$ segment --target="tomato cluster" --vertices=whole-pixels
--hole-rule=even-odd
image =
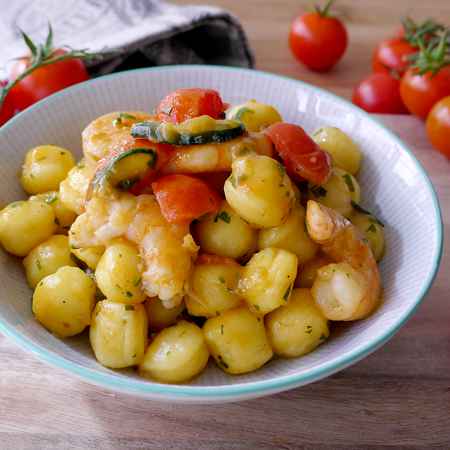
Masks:
[[[90,79],[84,63],[82,59],[93,56],[84,51],[56,49],[53,48],[53,39],[51,27],[45,44],[37,45],[23,32],[24,40],[30,51],[29,55],[16,60],[9,70],[8,79],[0,83],[0,126],[7,122],[15,113],[23,110],[42,99],[69,86]]]
[[[443,26],[430,20],[418,25],[408,18],[402,27],[402,31],[392,38],[380,42],[373,53],[372,64],[373,73],[363,80],[355,87],[352,100],[354,104],[371,113],[397,114],[410,113],[422,119],[427,121],[427,131],[432,144],[440,151],[450,157],[450,54],[448,48],[448,34]]]

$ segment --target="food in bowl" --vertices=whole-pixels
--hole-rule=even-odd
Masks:
[[[65,339],[89,329],[89,339],[96,358],[104,366],[116,369],[136,366],[140,375],[163,383],[185,383],[202,372],[211,355],[220,368],[231,375],[257,371],[275,355],[290,358],[304,356],[329,339],[331,322],[359,320],[368,317],[379,304],[381,285],[377,264],[384,254],[384,225],[361,206],[361,191],[356,177],[361,163],[361,151],[348,135],[335,128],[321,128],[310,138],[299,125],[284,123],[276,108],[251,100],[241,105],[227,106],[216,91],[199,89],[180,89],[163,98],[155,113],[135,112],[109,113],[93,121],[82,133],[84,158],[76,164],[69,150],[47,145],[32,148],[26,156],[20,180],[30,199],[9,204],[0,212],[0,241],[5,250],[24,259],[25,274],[34,291],[32,307],[36,319],[52,333]]]

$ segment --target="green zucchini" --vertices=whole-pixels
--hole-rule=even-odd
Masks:
[[[243,124],[235,120],[216,120],[208,116],[202,116],[188,120],[178,124],[163,122],[143,122],[134,124],[131,129],[131,135],[136,138],[146,138],[154,142],[176,145],[192,145],[224,142],[241,136],[245,131]]]
[[[104,187],[106,183],[111,186],[123,190],[128,190],[145,175],[148,171],[156,166],[157,159],[157,155],[156,151],[150,148],[142,147],[138,147],[118,154],[113,157],[103,166],[99,168],[95,174],[92,183],[93,190]]]

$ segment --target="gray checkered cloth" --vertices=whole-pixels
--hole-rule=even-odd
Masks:
[[[15,0],[2,3],[2,11],[0,15],[0,25],[2,37],[2,45],[0,51],[0,66],[4,66],[11,59],[24,54],[26,50],[19,32],[21,28],[38,42],[44,42],[49,21],[52,25],[55,37],[55,45],[66,44],[74,48],[87,48],[91,51],[102,53],[102,60],[90,63],[89,70],[95,75],[133,68],[172,64],[208,64],[253,67],[254,60],[243,29],[236,17],[219,8],[207,6],[179,6],[157,0]]]

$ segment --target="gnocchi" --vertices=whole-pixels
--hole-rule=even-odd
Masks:
[[[249,155],[235,160],[232,165],[232,174],[226,181],[224,185],[224,191],[227,202],[241,217],[256,228],[267,228],[281,225],[286,219],[290,213],[295,200],[295,192],[283,166],[273,159],[266,156],[256,155]]]
[[[31,149],[26,155],[20,180],[23,188],[28,194],[36,194],[43,193],[50,191],[58,190],[60,182],[66,177],[70,169],[75,165],[75,161],[71,152],[63,148],[51,145],[43,145]]]
[[[240,268],[239,264],[201,264],[195,266],[190,281],[190,288],[186,297],[185,301],[188,313],[194,316],[212,317],[226,310],[239,306],[242,301],[240,297],[237,293],[237,285],[239,280]]]
[[[25,270],[28,283],[33,288],[45,277],[54,273],[60,268],[66,266],[76,266],[76,262],[72,259],[67,236],[61,235],[54,235],[37,246],[24,258],[23,263]]]
[[[43,326],[56,335],[62,337],[68,337],[76,335],[82,332],[91,322],[91,312],[94,306],[95,296],[95,282],[79,268],[65,266],[60,268],[54,273],[46,277],[39,282],[33,294],[32,309],[36,318]]]
[[[37,245],[49,238],[56,230],[55,215],[51,206],[41,201],[18,201],[10,204],[0,212],[0,241],[2,245],[8,252],[18,256],[25,256]]]
[[[138,252],[134,245],[124,240],[118,240],[106,248],[97,265],[95,271],[95,277],[99,288],[108,300],[121,303],[132,304],[140,303],[144,301],[146,296],[142,288],[142,262]]]
[[[209,318],[204,325],[203,330],[208,347],[217,364],[225,371],[231,374],[242,374],[256,370],[262,366],[272,357],[273,353],[264,326],[263,320],[253,314],[245,307],[229,310],[218,316],[213,318]]]
[[[161,331],[150,344],[139,367],[139,373],[145,377],[149,377],[158,381],[169,383],[179,383],[187,381],[193,378],[201,372],[205,367],[209,358],[209,352],[201,329],[194,324],[185,321],[181,321],[176,324]]]
[[[134,305],[117,303],[107,300],[98,302],[92,315],[92,321],[90,329],[89,337],[92,348],[98,361],[104,366],[118,369],[138,365],[143,358],[147,343],[147,336],[148,328],[147,317],[144,306],[140,304]]]
[[[294,289],[288,302],[284,305],[268,314],[265,318],[265,324],[269,340],[275,354],[288,358],[301,356],[312,351],[319,345],[323,343],[329,336],[328,322],[314,302],[309,289]]]
[[[202,249],[207,253],[215,254],[221,256],[237,259],[244,257],[255,250],[257,241],[257,230],[252,227],[244,220],[224,201],[217,213],[207,215],[196,224],[194,233]]]
[[[289,300],[296,276],[298,263],[296,255],[283,249],[273,248],[266,248],[254,254],[250,260],[243,269],[238,287],[240,293],[246,302],[251,311],[259,315],[263,315],[279,307]]]
[[[286,221],[277,227],[263,229],[259,231],[258,244],[259,250],[269,247],[275,247],[290,251],[296,255],[299,264],[303,264],[312,259],[317,252],[318,246],[309,236],[306,229],[305,220],[305,210],[303,206],[298,203],[292,210]]]

